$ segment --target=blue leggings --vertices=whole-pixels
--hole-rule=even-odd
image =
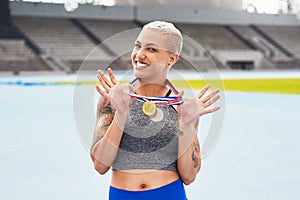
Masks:
[[[178,180],[167,185],[154,189],[142,191],[129,191],[116,188],[110,186],[109,193],[109,200],[158,200],[162,199],[163,200],[187,200],[186,195],[184,187],[182,182],[180,178]]]

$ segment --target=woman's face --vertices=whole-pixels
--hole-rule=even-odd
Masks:
[[[142,30],[135,42],[134,48],[131,55],[131,58],[134,71],[134,75],[138,78],[144,78],[149,79],[153,81],[159,77],[165,79],[168,71],[171,66],[177,61],[179,55],[169,52],[167,44],[168,36],[153,30],[146,29]]]

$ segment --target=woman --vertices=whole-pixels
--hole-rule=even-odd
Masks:
[[[182,36],[180,32],[173,24],[160,21],[156,21],[145,25],[135,41],[134,48],[131,56],[133,69],[136,80],[129,84],[119,84],[113,74],[112,70],[108,69],[110,80],[107,79],[102,71],[98,70],[98,78],[103,88],[96,86],[97,90],[100,94],[95,132],[90,153],[96,170],[101,174],[105,174],[112,166],[112,176],[109,196],[109,200],[122,199],[131,200],[144,199],[185,200],[186,196],[183,184],[188,185],[194,181],[201,166],[200,149],[197,134],[197,122],[200,116],[217,111],[219,107],[208,109],[219,98],[218,91],[213,91],[210,95],[204,96],[210,86],[204,87],[194,99],[185,99],[182,105],[183,91],[179,93],[166,78],[169,70],[177,61],[182,48]],[[156,101],[157,106],[146,104],[156,97],[160,97],[170,103],[159,105],[160,101]]]

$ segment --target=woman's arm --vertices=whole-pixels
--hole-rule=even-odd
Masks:
[[[181,105],[179,105],[177,110],[179,115],[179,128],[181,131],[178,137],[178,150],[179,156],[177,161],[179,173],[184,183],[188,185],[194,181],[196,176],[199,171],[201,166],[200,147],[199,142],[197,137],[197,133],[198,121],[200,117],[207,114],[212,113],[220,109],[220,107],[208,108],[215,103],[220,97],[218,94],[220,90],[215,90],[206,96],[204,96],[211,86],[207,85],[199,92],[196,98],[190,99],[184,99],[184,103]],[[183,91],[178,94],[178,96],[183,96]]]
[[[180,129],[180,133],[178,137],[178,153],[179,157],[177,161],[177,165],[179,174],[184,184],[188,185],[192,183],[195,179],[197,174],[199,171],[201,167],[200,147],[199,142],[197,135],[197,125],[189,124],[191,125],[185,126],[181,125]]]
[[[91,157],[94,163],[95,168],[100,174],[104,174],[107,172],[114,161],[118,151],[121,138],[123,133],[124,125],[126,121],[127,115],[121,114],[115,110],[112,106],[110,102],[103,103],[103,98],[100,97],[98,104],[97,113],[97,117],[93,140],[90,152]]]
[[[104,73],[100,70],[98,70],[98,78],[101,84],[103,89],[100,88],[100,86],[96,86],[96,88],[100,95],[101,95],[98,102],[97,113],[97,117],[93,140],[90,152],[91,157],[94,163],[95,169],[101,174],[105,174],[108,170],[114,161],[118,152],[119,148],[120,141],[123,133],[124,127],[127,117],[129,111],[130,97],[128,93],[129,85],[120,85],[116,79],[111,69],[109,67],[108,72],[110,77],[110,81],[105,77]]]

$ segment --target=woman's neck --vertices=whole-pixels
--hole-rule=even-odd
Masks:
[[[146,82],[139,79],[138,80],[135,86],[136,92],[138,94],[146,96],[162,96],[166,95],[166,94],[169,89],[166,85],[166,80],[164,80],[153,82],[155,81],[150,82]]]

